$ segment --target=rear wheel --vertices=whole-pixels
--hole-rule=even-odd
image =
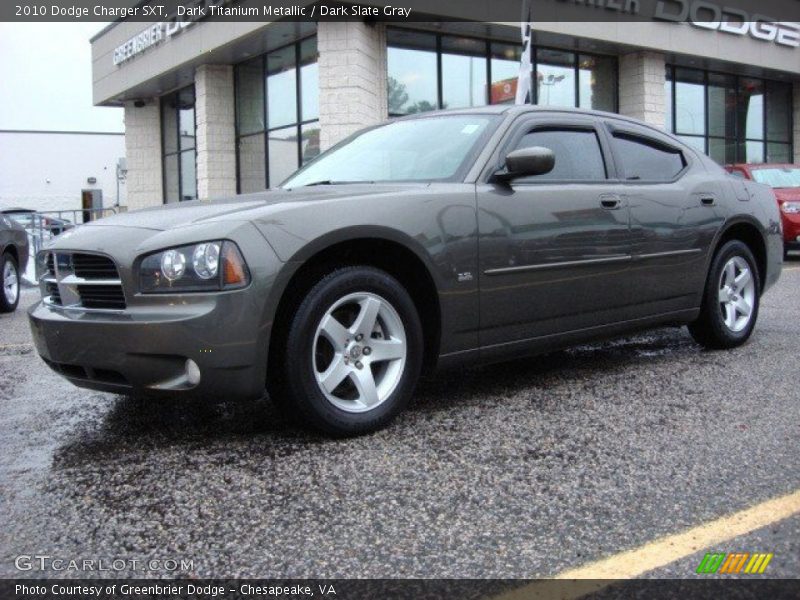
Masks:
[[[704,293],[700,317],[689,326],[689,331],[697,342],[709,348],[718,349],[732,348],[744,343],[751,335],[757,319],[760,299],[760,283],[756,262],[750,249],[742,241],[732,240],[723,245],[718,251],[714,258]]]
[[[349,435],[369,432],[384,426],[405,406],[412,394],[421,370],[423,345],[421,324],[414,303],[403,286],[386,272],[370,267],[346,267],[335,270],[311,288],[293,316],[289,329],[283,367],[284,391],[290,404],[305,423],[332,434]]]
[[[19,302],[20,286],[20,279],[17,261],[10,253],[4,253],[0,259],[0,272],[2,287],[0,291],[0,312],[11,312],[15,310]]]

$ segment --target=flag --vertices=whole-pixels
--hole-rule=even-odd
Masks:
[[[532,101],[531,95],[532,89],[531,72],[532,68],[531,51],[532,53],[531,44],[532,33],[531,20],[531,0],[523,0],[522,22],[520,23],[523,46],[516,95],[515,104],[526,104]]]

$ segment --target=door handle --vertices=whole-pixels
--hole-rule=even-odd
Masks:
[[[701,197],[701,203],[706,206],[711,206],[715,204],[715,198],[711,196],[705,196]]]
[[[622,201],[621,197],[613,194],[604,194],[600,196],[600,204],[603,209],[610,210],[616,210],[622,206]]]

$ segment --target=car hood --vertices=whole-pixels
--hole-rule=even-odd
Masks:
[[[404,190],[417,189],[425,184],[350,184],[344,185],[305,187],[292,190],[279,189],[210,201],[195,201],[176,203],[114,215],[89,223],[84,227],[130,227],[160,231],[216,220],[237,221],[253,221],[272,214],[297,203],[334,201],[338,199],[389,194],[396,194]]]
[[[793,201],[795,202],[800,201],[800,188],[777,188],[773,190],[778,201],[782,203],[782,202]]]

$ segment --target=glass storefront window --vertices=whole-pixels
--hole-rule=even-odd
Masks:
[[[263,58],[259,57],[237,66],[236,73],[236,104],[238,135],[244,135],[265,130],[264,111]]]
[[[736,88],[734,76],[711,73],[708,76],[708,132],[710,136],[726,138],[735,138],[736,114]]]
[[[319,153],[319,92],[316,36],[274,50],[261,57],[244,62],[236,66],[237,181],[240,193],[250,193],[276,186],[303,163]]]
[[[197,199],[196,167],[196,149],[195,98],[194,86],[190,86],[161,98],[162,158],[164,201],[167,203]]]
[[[616,111],[617,97],[617,62],[615,58],[611,57],[583,55],[578,56],[579,106],[583,108],[612,112]]]
[[[482,106],[487,105],[487,76],[486,43],[481,41],[468,38],[459,38],[444,36],[442,40],[442,56],[441,61],[443,106],[449,108],[456,108]]]
[[[520,45],[492,43],[490,47],[490,65],[491,73],[490,104],[514,103],[516,95],[522,49]]]
[[[402,31],[390,29],[387,34],[389,46],[387,50],[388,70],[388,106],[390,116],[409,114],[434,110],[439,106],[438,97],[436,39],[436,35]]]
[[[791,160],[792,154],[791,136],[792,124],[792,93],[790,85],[785,83],[679,67],[668,66],[666,88],[668,112],[666,122],[667,128],[692,146],[705,151],[720,164],[740,162],[782,162]]]
[[[769,109],[766,115],[767,140],[773,140],[777,142],[790,142],[792,129],[792,89],[790,84],[782,82],[766,81],[766,102]]]
[[[575,107],[576,103],[576,86],[575,57],[573,53],[542,49],[537,49],[536,54],[536,73],[535,86],[537,91],[536,98],[536,103],[542,105]]]
[[[675,131],[680,134],[699,135],[705,135],[705,95],[704,76],[702,71],[698,71],[686,69],[676,69],[675,74]]]
[[[319,108],[318,79],[319,74],[318,71],[316,38],[303,41],[300,45],[300,66],[301,115],[301,121],[307,121],[319,118]],[[307,89],[310,93],[304,93]]]
[[[287,125],[297,121],[297,75],[295,67],[295,58],[296,50],[294,46],[290,46],[277,51],[272,52],[267,55],[267,124],[270,129]]]
[[[445,108],[456,108],[515,102],[522,47],[518,44],[489,41],[481,39],[390,28],[388,32],[388,110],[390,117]],[[532,57],[533,100],[540,105],[583,107],[613,112],[617,110],[617,58],[589,55],[544,48],[535,48]]]

